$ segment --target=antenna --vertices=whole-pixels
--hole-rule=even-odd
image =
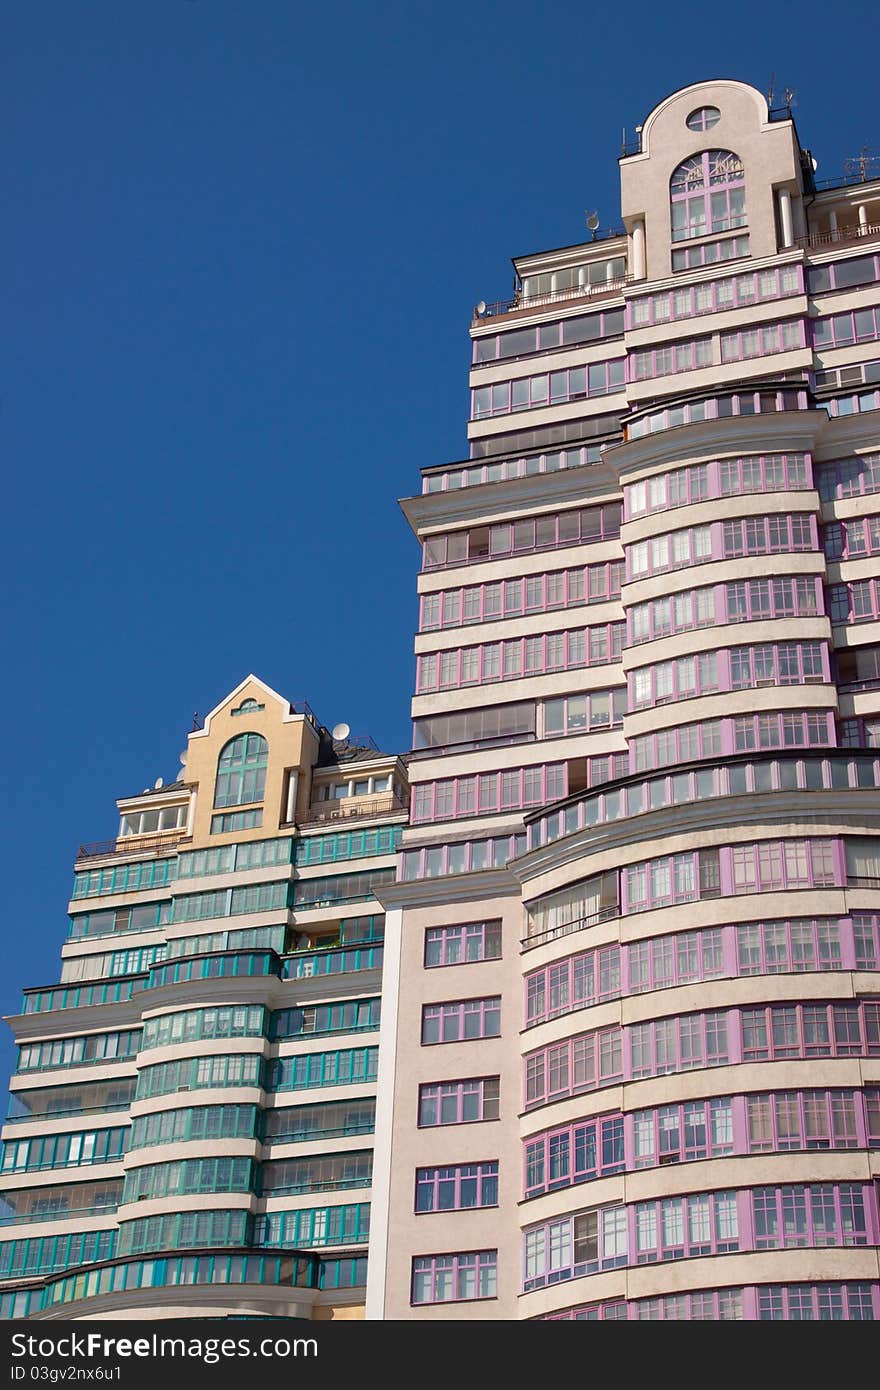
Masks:
[[[599,211],[593,210],[585,213],[586,225],[591,234],[594,241],[600,225]]]
[[[773,108],[773,104],[775,92],[775,72],[770,74],[771,75],[769,88],[767,98],[768,107],[772,109]]]
[[[880,168],[880,156],[871,154],[869,146],[864,145],[857,156],[847,158],[844,162],[844,172],[846,176],[856,175],[859,182],[865,182],[872,178],[878,176],[873,171]]]
[[[341,742],[348,738],[351,731],[349,725],[343,721],[333,726],[331,733],[334,741]]]
[[[785,104],[790,113],[792,106],[797,105],[796,98],[796,94],[795,90],[787,86],[785,86],[784,93]]]

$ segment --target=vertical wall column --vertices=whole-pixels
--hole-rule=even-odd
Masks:
[[[794,240],[791,195],[788,190],[780,189],[778,193],[778,199],[782,248],[792,247]]]
[[[292,823],[296,818],[296,803],[298,784],[298,770],[292,769],[289,774],[288,781],[286,812],[285,818],[287,823]]]
[[[858,208],[859,235],[865,235],[868,228],[867,208],[865,204],[860,204]]]
[[[645,224],[644,219],[640,219],[634,222],[632,230],[633,262],[632,273],[635,279],[644,279],[646,275],[646,257]]]

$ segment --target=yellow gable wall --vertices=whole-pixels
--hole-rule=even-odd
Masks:
[[[192,835],[192,846],[217,845],[234,840],[254,840],[273,836],[287,817],[288,784],[291,771],[299,773],[295,814],[303,814],[309,803],[311,770],[318,753],[318,735],[307,716],[290,713],[290,705],[256,682],[248,681],[209,716],[204,729],[189,735],[185,779],[197,792]],[[268,741],[268,758],[261,828],[211,836],[216,769],[220,752],[228,741],[245,733],[258,733]],[[248,699],[254,699],[263,709],[235,715],[231,712]]]

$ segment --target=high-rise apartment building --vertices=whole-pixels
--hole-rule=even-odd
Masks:
[[[512,302],[476,307],[468,461],[424,469],[422,492],[403,507],[423,547],[410,808],[398,883],[381,893],[388,910],[367,1316],[401,1318],[880,1318],[880,959],[880,182],[819,183],[790,117],[742,82],[712,81],[677,91],[654,108],[620,161],[623,231],[514,260],[519,287]]]
[[[477,308],[472,324],[470,458],[424,469],[421,494],[402,505],[423,547],[413,749],[406,760],[335,740],[311,716],[250,678],[191,735],[180,781],[122,801],[120,838],[80,854],[60,985],[31,991],[13,1026],[22,1049],[4,1141],[0,1309],[5,1316],[360,1315],[398,1319],[880,1318],[880,183],[860,176],[820,186],[790,117],[742,82],[708,81],[675,93],[654,108],[620,162],[623,230],[518,259],[515,299]]]
[[[305,704],[292,704],[250,676],[189,735],[179,780],[121,799],[118,838],[79,848],[59,984],[26,991],[21,1014],[11,1020],[20,1049],[0,1162],[0,1317],[361,1317],[363,1312],[375,1106],[383,924],[376,888],[392,879],[408,795],[404,764],[363,741],[332,737]]]

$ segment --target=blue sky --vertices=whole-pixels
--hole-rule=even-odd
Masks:
[[[0,10],[0,277],[0,454],[5,474],[2,543],[7,720],[2,839],[5,892],[0,1012],[16,1012],[22,986],[55,982],[77,844],[115,833],[115,798],[173,776],[194,710],[204,713],[251,669],[290,698],[307,698],[324,723],[345,720],[389,749],[408,747],[417,547],[394,500],[418,490],[418,468],[465,456],[467,328],[473,303],[509,294],[512,255],[580,240],[586,207],[616,223],[619,142],[668,91],[710,76],[795,88],[798,131],[829,178],[866,144],[880,150],[875,100],[875,16],[868,4],[716,7],[703,5],[590,7],[582,4],[325,0],[319,8],[282,0],[7,0]],[[0,1045],[0,1085],[14,1058],[5,1030]]]

